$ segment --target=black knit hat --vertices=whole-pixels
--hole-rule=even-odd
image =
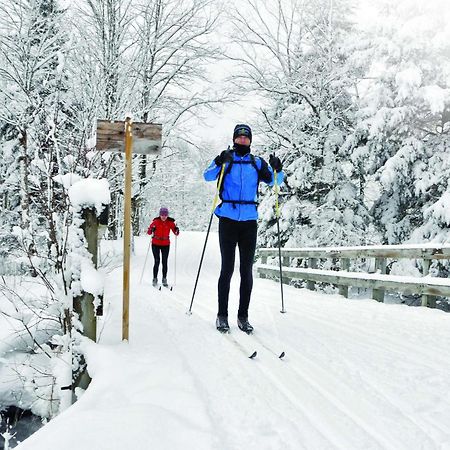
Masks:
[[[247,136],[250,140],[251,143],[252,139],[252,132],[250,126],[249,126],[245,124],[237,124],[234,129],[233,136],[233,143],[235,139],[235,138],[239,136]]]

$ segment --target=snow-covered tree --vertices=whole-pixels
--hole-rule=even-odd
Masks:
[[[414,240],[448,239],[447,227],[450,222],[446,216],[445,210],[448,205],[449,187],[448,137],[450,130],[450,52],[447,1],[434,0],[424,3],[420,1],[403,0],[394,3],[378,1],[378,14],[371,18],[366,49],[355,53],[354,58],[367,64],[367,73],[358,86],[359,99],[358,122],[355,131],[347,143],[352,147],[352,159],[355,166],[363,166],[367,177],[377,182],[378,197],[373,205],[372,214],[385,242],[394,244],[403,242],[414,236]]]
[[[6,160],[9,165],[8,170],[11,174],[7,179],[7,190],[4,195],[11,200],[9,193],[12,189],[20,194],[21,225],[24,229],[30,227],[36,231],[43,229],[48,233],[48,249],[52,252],[56,264],[60,253],[57,234],[59,225],[54,213],[65,208],[64,194],[54,185],[53,178],[64,165],[65,147],[71,128],[69,107],[66,96],[67,90],[67,74],[64,68],[64,60],[67,49],[67,35],[62,26],[64,14],[53,0],[26,0],[2,5],[2,21],[8,21],[9,27],[3,27],[4,32],[0,37],[0,54],[3,62],[0,75],[4,88],[0,95],[0,107],[5,133],[2,137]],[[10,204],[12,211],[18,211],[18,204]]]
[[[244,54],[237,57],[245,71],[241,77],[249,88],[264,96],[268,100],[261,112],[263,119],[262,128],[269,138],[266,156],[274,152],[282,159],[287,177],[286,185],[282,192],[282,241],[289,246],[351,244],[367,242],[368,215],[363,200],[364,194],[355,175],[349,153],[342,146],[352,129],[354,113],[353,95],[356,70],[348,61],[350,52],[349,39],[355,37],[349,18],[350,2],[345,0],[335,1],[326,0],[294,1],[277,0],[275,9],[272,2],[245,2],[249,11],[235,10],[236,23],[235,32]],[[274,226],[273,199],[266,197],[261,208],[263,221],[262,237],[265,244],[273,244]],[[243,20],[251,14],[252,21]]]

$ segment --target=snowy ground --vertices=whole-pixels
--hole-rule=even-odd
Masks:
[[[280,314],[279,285],[269,280],[255,279],[250,314],[251,323],[255,326],[255,337],[243,335],[235,325],[238,291],[237,272],[232,286],[230,305],[231,336],[224,336],[215,331],[216,291],[219,262],[217,234],[211,235],[191,317],[187,313],[204,238],[204,233],[184,233],[178,238],[176,286],[172,292],[166,289],[160,292],[150,286],[150,260],[143,283],[139,282],[148,242],[147,238],[138,238],[136,245],[137,255],[133,258],[129,343],[121,343],[121,268],[114,270],[107,279],[105,313],[99,324],[100,345],[89,345],[87,362],[94,382],[78,402],[16,448],[23,450],[80,449],[110,450],[179,449],[214,450],[255,449],[394,449],[450,449],[450,404],[448,343],[450,339],[450,315],[438,310],[381,304],[371,300],[353,300],[285,287],[286,314]],[[283,350],[287,353],[283,361],[274,354]],[[256,349],[259,355],[252,360],[246,356]],[[169,277],[174,275],[172,258]]]

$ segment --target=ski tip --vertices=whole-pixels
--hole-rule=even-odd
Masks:
[[[170,291],[174,290],[173,289],[173,285],[171,288],[170,286]]]
[[[285,357],[285,353],[283,350],[279,356],[279,359],[283,359]]]
[[[254,359],[257,355],[257,351],[254,351],[249,357],[249,359]]]
[[[159,286],[158,290],[161,291],[161,286]]]

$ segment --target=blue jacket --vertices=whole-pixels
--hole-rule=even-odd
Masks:
[[[251,157],[249,153],[242,157],[233,152],[234,157],[231,169],[227,174],[229,163],[226,163],[223,189],[222,194],[222,199],[226,201],[237,201],[256,202],[259,181],[263,181],[270,186],[274,185],[274,174],[272,169],[262,158],[255,156],[254,159],[259,172],[259,180],[258,173],[251,162]],[[240,203],[225,202],[218,205],[215,210],[216,217],[226,217],[238,221],[256,220],[258,218],[257,203],[244,204]],[[221,166],[217,166],[213,160],[204,173],[204,179],[207,181],[213,181],[218,179],[221,170]],[[284,179],[284,175],[282,171],[277,174],[277,184],[282,184]]]

